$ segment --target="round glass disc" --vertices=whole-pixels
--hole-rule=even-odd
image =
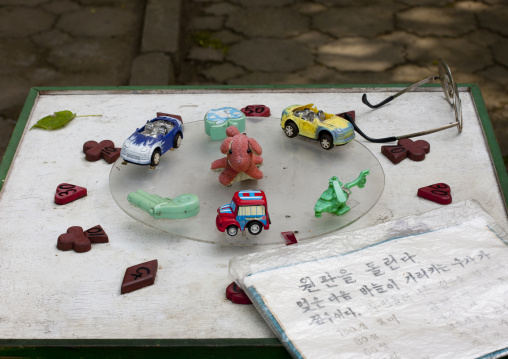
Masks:
[[[142,223],[177,236],[204,242],[239,246],[282,244],[281,232],[295,231],[298,241],[318,237],[339,230],[359,219],[373,207],[381,196],[385,182],[384,173],[378,159],[364,146],[355,140],[343,146],[336,146],[330,150],[323,150],[318,141],[302,137],[288,138],[280,126],[280,119],[247,117],[245,133],[256,140],[262,147],[263,163],[260,168],[264,175],[264,179],[235,182],[229,187],[223,186],[218,180],[219,173],[209,169],[214,160],[225,157],[220,151],[221,141],[213,141],[205,134],[203,121],[184,123],[184,132],[181,147],[165,152],[156,168],[129,163],[124,165],[121,156],[110,171],[110,190],[118,206],[130,216]],[[267,208],[272,223],[258,235],[252,235],[246,230],[232,237],[217,230],[215,222],[218,207],[230,203],[235,192],[248,189],[265,191],[268,203]],[[174,198],[182,194],[191,193],[199,196],[200,210],[196,216],[185,219],[155,219],[143,210],[128,202],[128,193],[140,190],[166,198]],[[335,175],[344,183],[354,180],[365,169],[371,170],[364,188],[353,187],[347,203],[351,210],[343,215],[339,216],[324,212],[321,218],[316,218],[313,209],[320,196],[328,187],[328,180]]]

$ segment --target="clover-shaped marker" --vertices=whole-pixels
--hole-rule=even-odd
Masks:
[[[92,243],[105,243],[110,242],[107,235],[100,225],[91,228],[84,232],[82,227],[78,226],[69,227],[66,233],[62,234],[58,237],[57,244],[57,249],[64,251],[68,251],[74,249],[75,252],[81,253],[89,251]]]
[[[109,140],[105,140],[98,143],[92,140],[84,143],[83,148],[83,152],[85,153],[85,157],[87,161],[97,161],[102,158],[107,162],[111,164],[119,158],[121,149],[120,148],[116,148],[113,142]]]
[[[382,146],[381,151],[389,160],[395,164],[399,163],[407,157],[414,161],[421,161],[425,159],[425,155],[430,152],[430,145],[427,141],[423,140],[412,141],[411,139],[402,139],[398,141],[397,146]]]

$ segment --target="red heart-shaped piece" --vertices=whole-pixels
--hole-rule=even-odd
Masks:
[[[431,185],[425,187],[419,188],[417,195],[420,197],[433,201],[437,203],[446,205],[452,202],[451,192],[451,188],[447,184],[443,183],[439,183]]]
[[[234,282],[227,287],[226,292],[226,298],[230,300],[232,302],[238,304],[252,304],[251,300],[248,297],[244,291]]]
[[[55,203],[61,205],[71,202],[87,195],[87,190],[86,188],[67,183],[62,183],[57,186],[56,192],[54,200]]]

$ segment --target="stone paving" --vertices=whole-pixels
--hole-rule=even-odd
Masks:
[[[130,64],[139,51],[139,43],[142,30],[145,2],[141,0],[116,1],[112,0],[81,0],[77,1],[65,0],[0,0],[0,86],[3,90],[0,95],[0,152],[2,156],[30,88],[37,86],[86,86],[127,85],[130,77]]]
[[[479,83],[504,157],[508,159],[508,6],[507,0],[388,0],[381,2],[373,0],[193,0],[0,0],[0,82],[5,90],[0,95],[0,155],[4,152],[9,137],[30,87],[37,86],[195,85],[226,84],[343,84],[412,83],[437,73],[436,59],[442,57],[449,63],[455,80],[459,83]]]

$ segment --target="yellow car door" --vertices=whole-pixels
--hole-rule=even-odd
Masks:
[[[301,119],[300,122],[300,134],[306,137],[314,138],[315,140],[316,136],[316,130],[318,125],[317,123],[317,119],[313,116],[312,116],[308,119]]]

